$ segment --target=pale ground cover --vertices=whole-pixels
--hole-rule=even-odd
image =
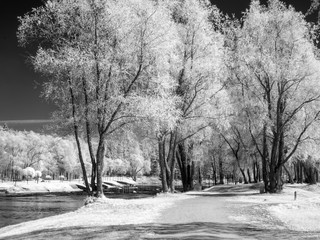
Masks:
[[[186,194],[199,195],[220,195],[229,196],[226,201],[237,204],[238,208],[229,218],[239,222],[251,224],[269,229],[271,228],[278,229],[287,229],[297,231],[304,231],[308,232],[312,231],[316,232],[320,232],[320,185],[294,184],[286,184],[282,192],[277,194],[256,194],[259,190],[259,185],[246,185],[241,184],[237,185],[222,185],[211,188],[201,192],[191,192]],[[295,197],[295,191],[296,193],[296,200]]]
[[[241,191],[236,191],[232,193],[240,193],[240,194],[235,197],[228,198],[228,201],[243,204],[243,208],[237,214],[231,217],[237,221],[239,221],[254,224],[268,228],[288,229],[296,231],[304,231],[308,232],[313,231],[317,232],[320,231],[320,185],[294,184],[286,184],[282,192],[277,194],[253,194],[255,190],[240,184],[239,189],[243,189],[248,188],[241,195]],[[212,194],[219,194],[219,192],[209,192]],[[227,192],[231,194],[232,190]],[[295,191],[296,193],[296,200],[295,197]]]
[[[24,193],[46,193],[67,192],[76,192],[80,190],[74,185],[80,181],[64,181],[54,180],[42,182],[37,182],[34,180],[30,180],[32,181],[20,181],[15,183],[13,182],[0,182],[0,190],[3,191],[7,191],[7,193],[15,194]]]
[[[187,194],[162,194],[151,198],[126,200],[122,199],[103,199],[79,209],[77,211],[55,216],[5,227],[0,230],[0,239],[22,235],[37,231],[55,229],[82,228],[132,225],[136,226],[143,224],[172,223],[177,224],[189,222],[202,222],[206,223],[210,221],[223,224],[248,224],[267,229],[276,229],[315,232],[320,231],[320,185],[309,186],[304,184],[286,185],[281,194],[259,194],[259,186],[238,184],[240,185],[231,185],[217,186],[202,192],[190,192]],[[194,208],[192,204],[200,201],[202,205]],[[297,192],[297,199],[294,201],[294,192]],[[212,196],[212,198],[205,198],[201,196]]]
[[[12,194],[35,193],[42,193],[73,192],[80,191],[76,186],[76,184],[83,184],[82,180],[78,179],[78,180],[67,181],[53,180],[41,182],[41,181],[38,182],[34,180],[27,181],[9,182],[0,182],[0,192],[7,192]],[[158,177],[139,177],[136,182],[137,184],[148,185],[162,185]],[[132,181],[132,179],[123,177],[106,177],[105,180],[125,180]],[[175,182],[176,185],[181,185],[181,182]]]
[[[320,231],[320,185],[309,186],[305,184],[289,184],[284,187],[283,193],[277,194],[266,194],[251,196],[249,199],[243,196],[239,197],[236,201],[250,202],[252,204],[256,204],[252,206],[258,208],[263,208],[270,213],[271,216],[278,220],[285,227],[291,230],[300,231]],[[294,194],[296,191],[297,197],[294,201]]]
[[[36,231],[40,231],[44,229],[48,230],[53,229],[79,227],[87,228],[90,227],[100,227],[114,225],[143,224],[152,223],[159,217],[161,212],[173,205],[176,201],[188,199],[193,197],[180,194],[161,194],[156,197],[151,198],[124,200],[126,199],[109,199],[107,198],[99,200],[89,205],[87,205],[77,210],[77,211],[55,216],[19,224],[5,227],[0,230],[0,239],[16,235],[20,235]]]

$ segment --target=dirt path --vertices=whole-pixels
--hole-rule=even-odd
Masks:
[[[157,220],[159,224],[160,223],[174,224],[177,223],[200,222],[230,223],[234,223],[234,220],[232,220],[232,216],[236,214],[235,211],[235,206],[227,201],[227,197],[196,196],[196,197],[178,202],[173,206],[169,208],[162,212],[161,217]]]
[[[306,233],[296,232],[288,229],[277,219],[271,216],[264,206],[266,205],[256,204],[236,200],[240,198],[259,196],[259,186],[227,185],[222,186],[218,186],[206,192],[192,192],[187,194],[196,196],[195,197],[177,202],[169,208],[165,209],[157,220],[157,224],[166,228],[167,232],[159,230],[155,232],[156,239],[318,239],[314,236],[319,237],[316,233]]]
[[[245,187],[237,185],[219,185],[206,191],[196,192],[188,192],[187,195],[194,196],[194,198],[186,199],[178,202],[173,206],[164,211],[158,221],[160,223],[176,223],[199,222],[209,222],[225,224],[228,223],[232,224],[236,223],[235,219],[241,214],[244,214],[240,210],[247,205],[244,203],[238,203],[235,201],[229,201],[235,199],[240,196],[250,196],[259,194],[257,188],[258,187],[251,186]]]

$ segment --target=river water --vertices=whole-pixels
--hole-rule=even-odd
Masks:
[[[74,211],[83,206],[86,195],[82,194],[58,195],[50,194],[48,195],[35,196],[21,197],[12,197],[0,196],[0,228],[10,225],[38,219],[68,212]],[[112,195],[107,195],[107,197],[112,198],[116,198],[129,199],[150,197],[154,195],[150,194],[114,194]]]
[[[64,196],[48,195],[43,196],[17,197],[10,197],[0,196],[0,228],[5,226],[19,223],[55,215],[76,210],[84,205],[85,195],[68,195]]]

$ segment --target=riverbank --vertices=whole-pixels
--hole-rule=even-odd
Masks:
[[[59,193],[63,194],[68,193],[80,193],[83,191],[75,185],[79,182],[75,181],[63,181],[55,180],[42,182],[38,182],[34,181],[4,182],[0,182],[0,193],[5,194],[5,196],[28,196],[45,194],[52,193]]]
[[[0,239],[10,239],[10,237],[16,239],[42,239],[46,237],[50,239],[72,239],[74,238],[69,236],[77,236],[78,239],[86,239],[87,234],[92,231],[110,226],[119,226],[128,225],[133,226],[141,224],[149,224],[154,223],[164,210],[171,206],[176,202],[185,199],[191,198],[193,197],[180,194],[175,195],[169,194],[160,194],[160,196],[141,199],[134,199],[130,200],[122,199],[113,199],[109,198],[101,199],[91,204],[84,206],[76,211],[51,217],[9,226],[0,229]],[[116,239],[115,237],[107,239]],[[49,236],[45,235],[47,234],[52,234]]]
[[[83,207],[74,212],[10,226],[0,229],[0,239],[102,239],[182,239],[208,239],[212,238],[221,239],[282,239],[286,238],[297,239],[310,239],[320,237],[320,228],[317,224],[320,220],[320,186],[297,185],[286,185],[282,194],[259,194],[259,185],[232,185],[216,186],[201,192],[190,192],[186,194],[161,194],[156,197],[129,200],[119,199],[103,199]],[[297,192],[297,199],[294,201],[294,192]]]
[[[42,181],[38,181],[33,180],[29,181],[22,181],[14,182],[10,181],[0,182],[0,195],[9,196],[32,196],[48,194],[54,193],[55,194],[77,193],[81,193],[84,191],[77,186],[78,184],[83,185],[82,180],[62,181],[58,180]],[[145,192],[154,192],[158,191],[161,187],[161,183],[158,177],[142,177],[138,178],[136,182],[137,186],[145,186],[142,191],[149,186],[150,190],[143,191]],[[120,180],[133,181],[129,178],[123,177],[106,177],[105,180],[111,180],[115,181]],[[176,184],[182,184],[179,180]]]

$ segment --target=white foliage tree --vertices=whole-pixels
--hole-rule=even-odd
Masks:
[[[92,184],[97,183],[97,196],[103,196],[102,177],[105,149],[105,142],[109,140],[110,134],[131,122],[136,118],[145,115],[138,106],[147,101],[153,101],[158,108],[156,112],[148,113],[163,116],[162,109],[166,108],[169,98],[172,78],[169,71],[171,64],[174,60],[174,44],[176,37],[175,27],[162,1],[123,0],[115,1],[98,0],[94,1],[74,0],[53,0],[47,2],[45,6],[34,10],[22,18],[18,33],[19,40],[22,45],[36,42],[39,47],[33,61],[36,70],[49,76],[49,80],[45,85],[45,96],[57,103],[60,111],[58,115],[66,123],[73,126],[86,185],[89,192],[89,184],[87,180],[79,139],[80,128],[84,125],[92,164]],[[92,145],[93,138],[97,138],[98,145],[95,151]]]
[[[287,8],[284,4],[277,0],[270,0],[267,7],[261,6],[259,1],[253,1],[243,20],[242,27],[234,39],[236,43],[233,49],[234,56],[232,68],[234,83],[234,93],[238,94],[238,100],[237,109],[247,114],[248,128],[263,162],[263,172],[266,190],[272,192],[281,191],[281,170],[284,164],[291,158],[302,143],[315,136],[315,129],[318,129],[320,102],[319,86],[320,64],[315,54],[315,49],[310,28],[303,15],[297,12],[291,7]]]

